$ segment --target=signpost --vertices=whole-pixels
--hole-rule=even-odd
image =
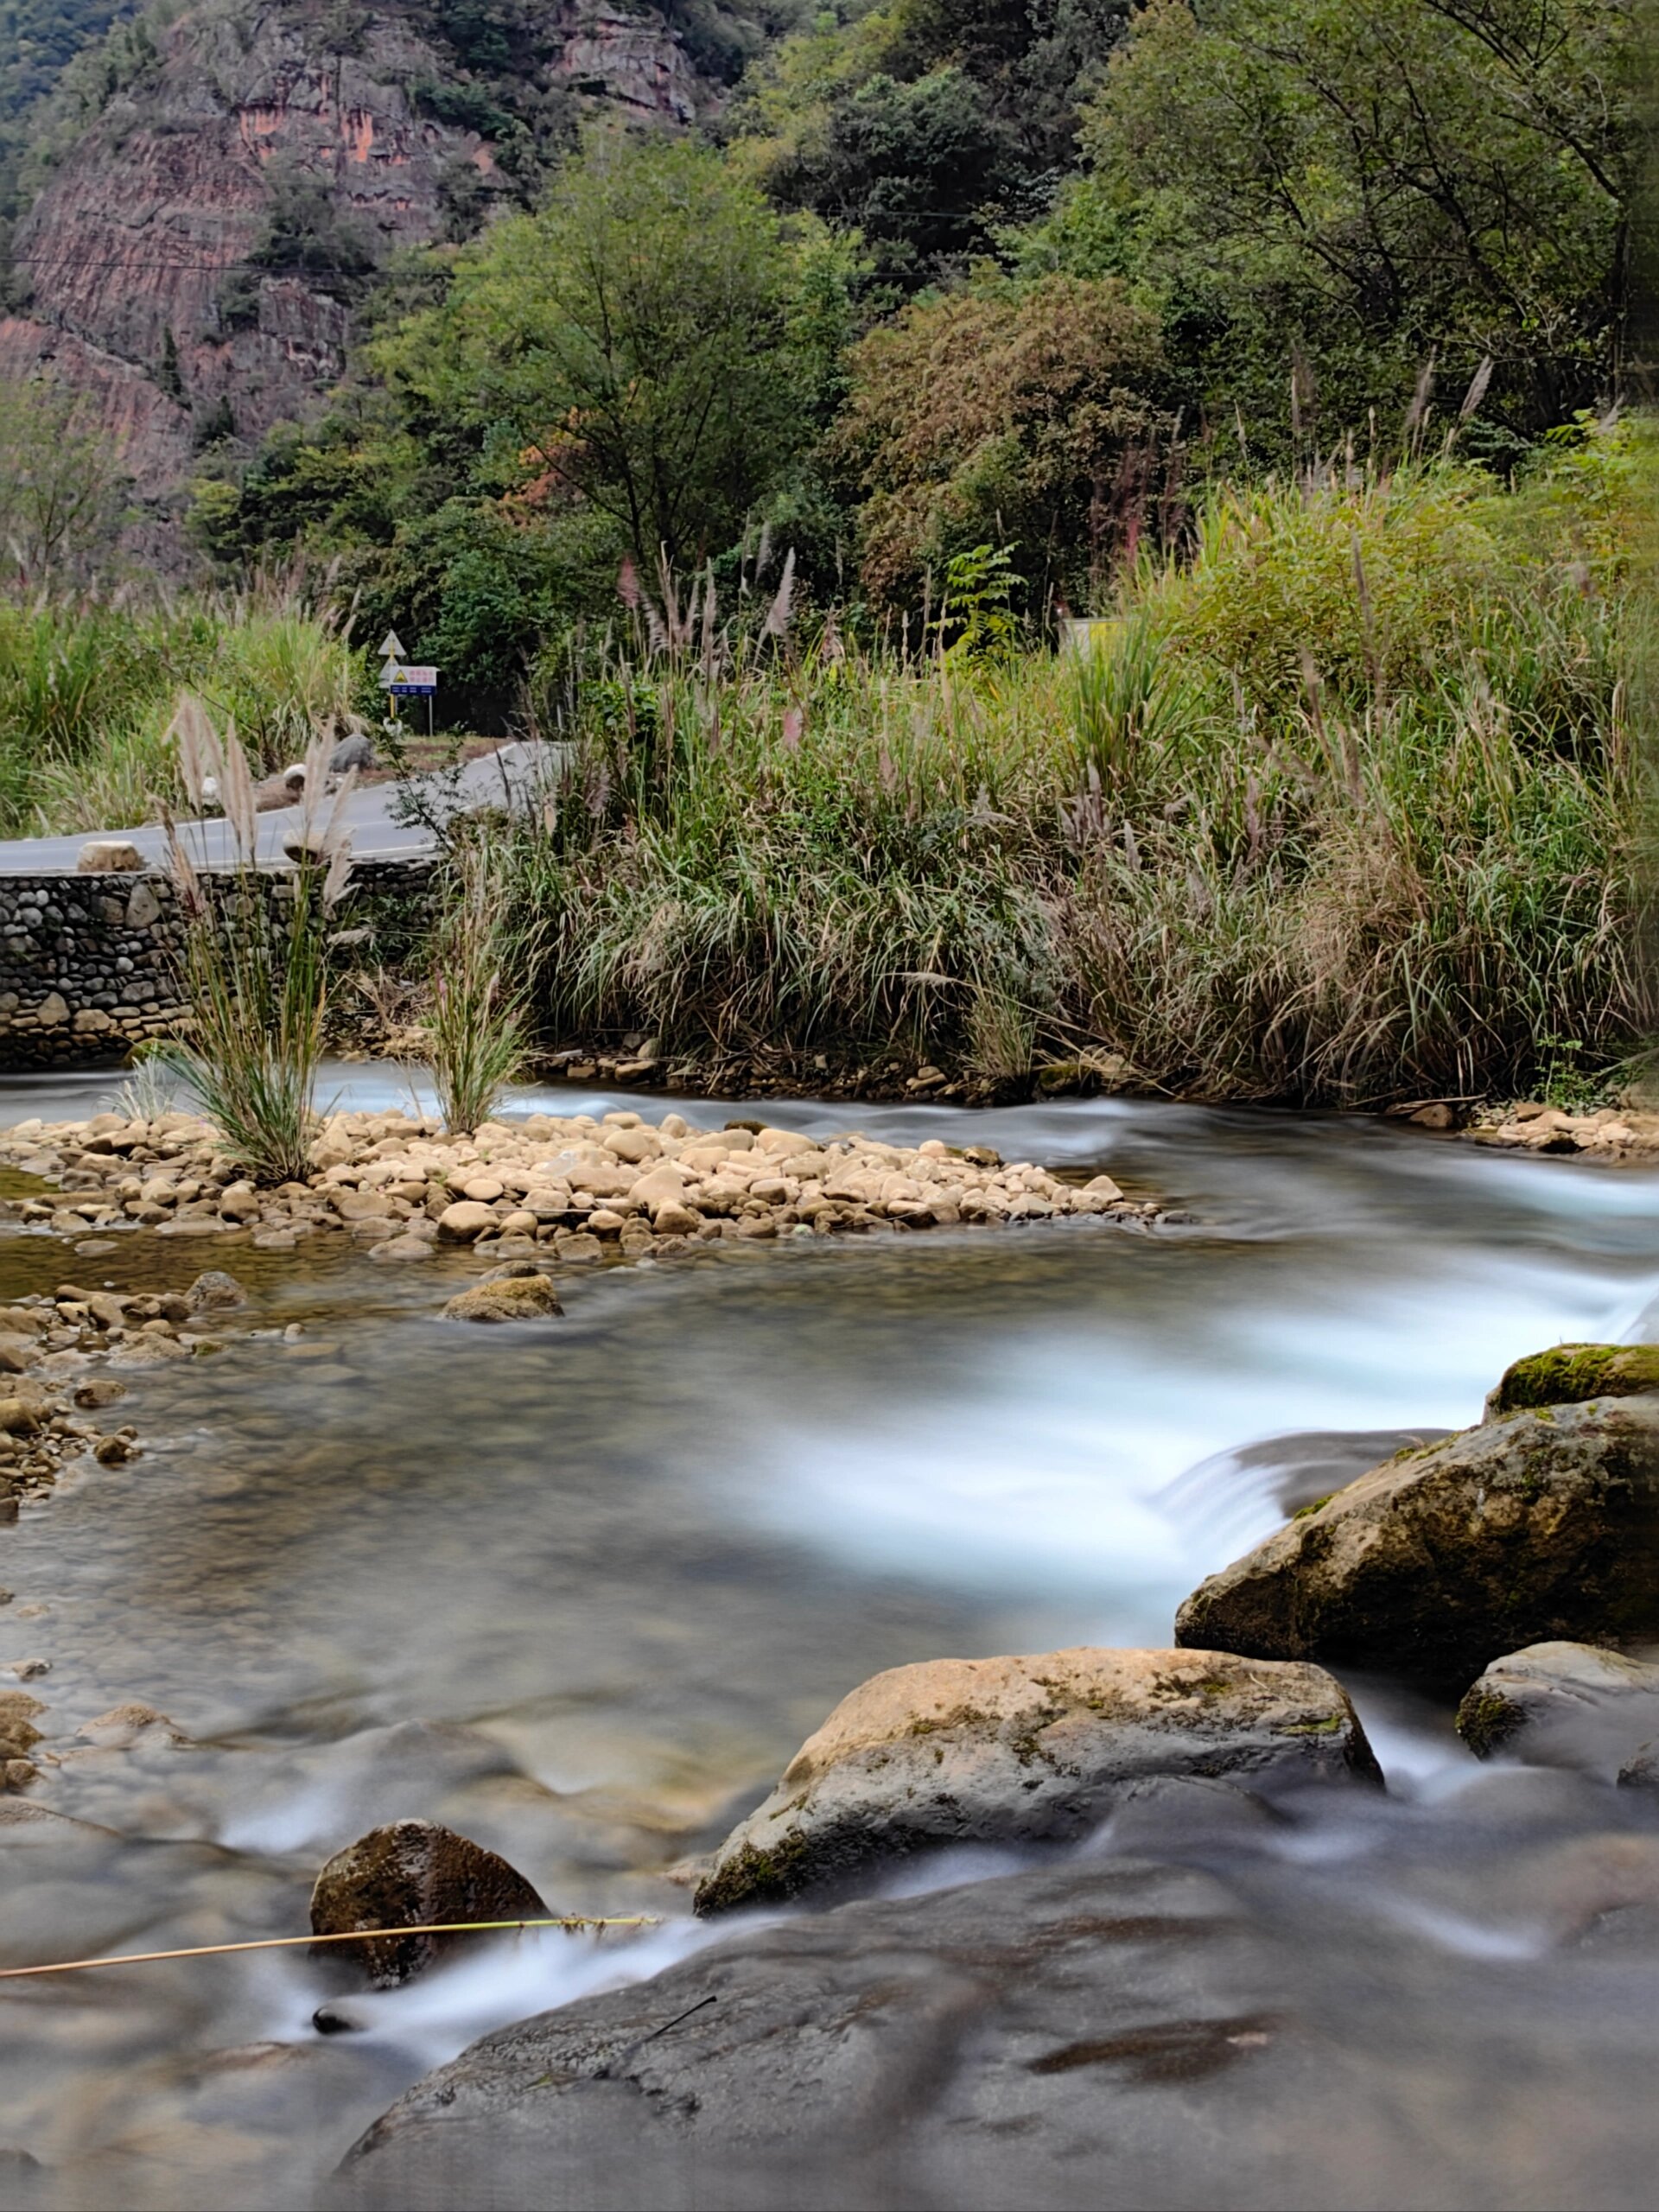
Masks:
[[[429,740],[433,734],[434,709],[432,702],[438,688],[438,671],[435,666],[410,664],[395,631],[389,631],[381,650],[385,663],[379,676],[379,684],[394,702],[401,697],[426,697]],[[394,703],[391,712],[395,718],[398,710]]]

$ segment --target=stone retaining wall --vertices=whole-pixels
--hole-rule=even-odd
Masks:
[[[173,883],[164,873],[0,876],[0,1072],[121,1059],[137,1045],[175,1029],[184,1013],[175,979],[181,928]],[[340,929],[366,928],[370,936],[352,947],[355,959],[375,958],[373,941],[384,933],[402,938],[417,931],[429,901],[432,863],[359,861],[337,918]],[[283,873],[265,877],[274,893],[287,880]]]

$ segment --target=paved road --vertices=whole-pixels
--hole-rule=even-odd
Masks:
[[[453,775],[416,779],[413,788],[438,818],[492,803],[519,806],[529,803],[561,769],[565,747],[514,742],[466,764]],[[355,858],[368,860],[416,857],[433,849],[436,840],[428,823],[397,819],[405,808],[395,805],[404,788],[394,781],[353,791],[342,812]],[[0,841],[0,874],[74,874],[79,850],[94,834],[124,839],[137,847],[148,865],[164,866],[167,859],[167,833],[156,823],[137,828],[41,838]],[[218,817],[180,825],[182,843],[197,866],[224,866],[238,857],[226,822]],[[258,817],[258,855],[262,863],[283,864],[284,838],[300,828],[302,810],[297,805]],[[313,811],[316,827],[328,820],[327,804]]]

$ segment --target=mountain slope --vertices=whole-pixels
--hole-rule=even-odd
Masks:
[[[165,21],[161,10],[118,29],[101,51],[72,66],[48,105],[45,144],[64,148],[13,237],[16,311],[0,322],[0,375],[50,374],[86,394],[147,504],[165,505],[204,438],[228,434],[255,441],[276,421],[305,416],[342,368],[355,304],[375,272],[397,249],[466,232],[503,196],[523,198],[586,113],[601,112],[640,125],[686,126],[718,101],[721,88],[694,68],[679,30],[652,11],[585,0],[556,0],[541,8],[485,0],[372,8],[306,0],[196,0]]]

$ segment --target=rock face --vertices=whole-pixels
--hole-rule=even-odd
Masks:
[[[726,1840],[695,1897],[700,1915],[844,1886],[886,1862],[941,1845],[1074,1841],[1104,1820],[1128,1786],[1154,1776],[1224,1777],[1262,1786],[1377,1775],[1374,1758],[1345,1693],[1314,1666],[1266,1664],[1209,1651],[1128,1651],[1080,1648],[1039,1656],[928,1662],[879,1674],[850,1694],[793,1758],[773,1794]]]
[[[551,1281],[543,1274],[533,1273],[478,1284],[450,1299],[442,1309],[446,1318],[478,1323],[501,1323],[554,1317],[563,1312]]]
[[[1540,1643],[1498,1659],[1471,1686],[1457,1709],[1457,1731],[1476,1756],[1511,1755],[1529,1764],[1571,1768],[1611,1779],[1659,1735],[1659,1665],[1603,1648],[1570,1642]]]
[[[351,315],[327,274],[253,264],[282,191],[322,189],[353,253],[372,261],[445,235],[458,205],[509,201],[514,183],[475,123],[506,123],[488,79],[475,79],[442,35],[447,18],[369,5],[345,18],[286,0],[228,10],[212,0],[188,0],[175,11],[144,16],[150,60],[85,104],[82,132],[16,229],[13,245],[29,293],[22,312],[0,321],[0,375],[54,379],[85,395],[93,419],[118,447],[143,500],[164,501],[189,474],[195,436],[226,407],[238,437],[255,442],[278,420],[304,418],[339,376],[351,335]],[[684,126],[717,97],[693,69],[677,32],[654,10],[556,0],[521,16],[507,75],[539,100],[644,122]]]
[[[545,1916],[548,1909],[531,1885],[499,1855],[433,1821],[406,1819],[371,1831],[328,1860],[316,1879],[310,1906],[313,1933],[325,1936],[353,1929]],[[375,1986],[391,1986],[407,1981],[429,1967],[448,1941],[476,1942],[479,1938],[423,1936],[327,1948],[349,1963],[361,1963]]]
[[[1659,1633],[1659,1397],[1635,1397],[1510,1414],[1425,1448],[1402,1452],[1293,1521],[1243,1558],[1205,1581],[1177,1613],[1176,1642],[1266,1657],[1319,1657],[1391,1671],[1464,1679],[1524,1644],[1567,1639],[1618,1644]]]

